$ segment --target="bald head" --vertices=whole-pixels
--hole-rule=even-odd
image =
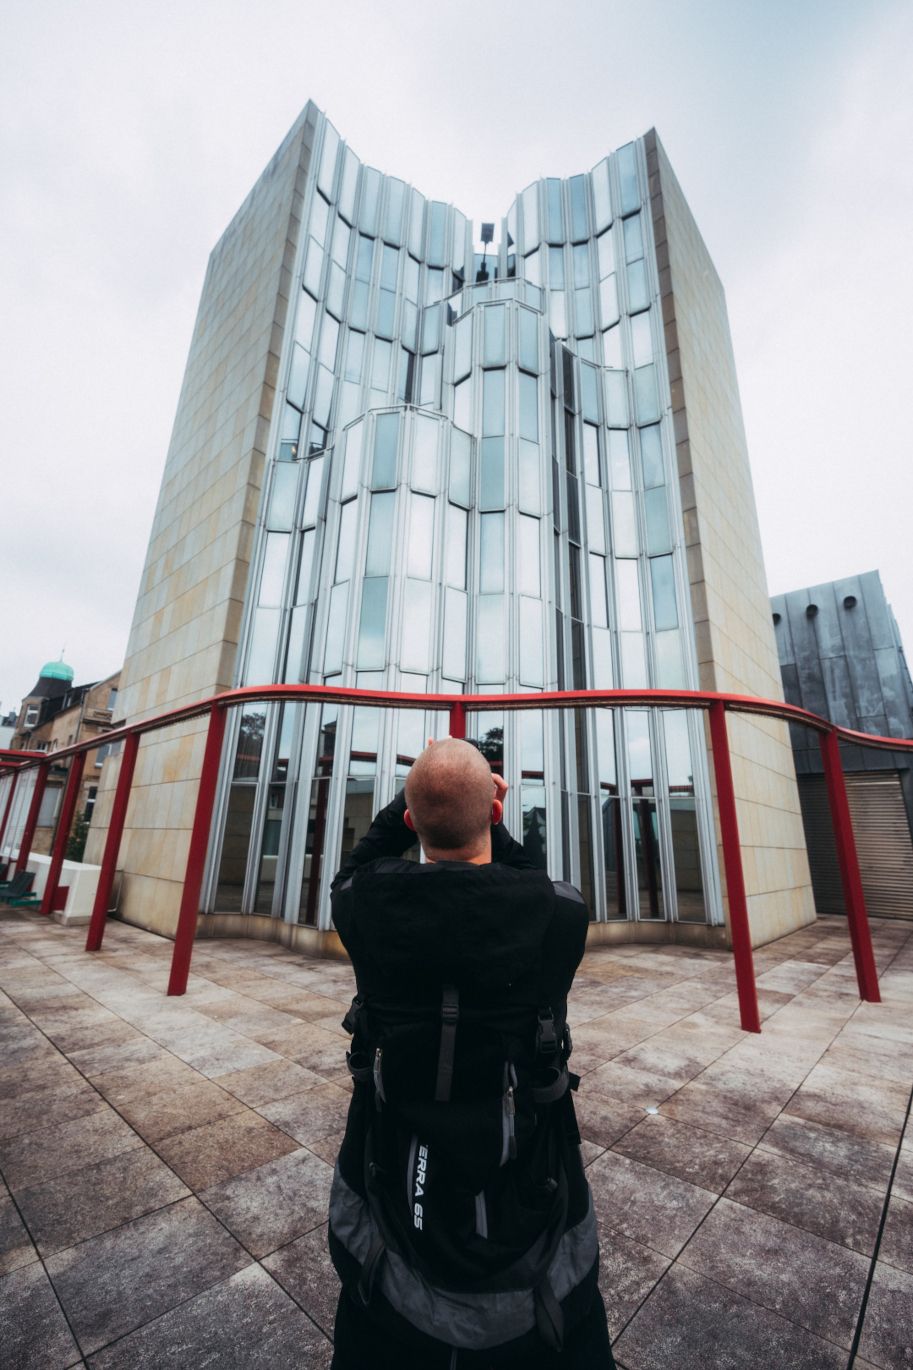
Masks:
[[[490,860],[490,827],[496,792],[489,764],[475,747],[465,741],[448,739],[430,745],[417,759],[406,778],[405,791],[411,825],[417,833],[427,856],[436,859]]]

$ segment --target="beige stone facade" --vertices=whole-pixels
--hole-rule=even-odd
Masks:
[[[302,195],[314,138],[316,111],[309,103],[212,252],[208,266],[129,639],[123,674],[123,718],[130,723],[223,690],[232,685],[282,342],[301,219]],[[142,740],[118,866],[123,870],[119,911],[127,920],[166,934],[174,932],[203,753],[205,723],[195,722]],[[108,764],[85,859],[100,860],[118,766]]]
[[[783,695],[723,288],[660,141],[652,130],[645,141],[672,401],[690,587],[701,689],[783,699]],[[728,725],[752,939],[757,946],[815,920],[815,913],[793,759],[786,724],[729,714]],[[718,840],[720,872],[725,894],[725,874]]]

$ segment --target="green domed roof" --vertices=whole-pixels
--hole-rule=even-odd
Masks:
[[[74,670],[62,660],[58,660],[52,662],[46,663],[41,669],[39,678],[63,680],[70,683],[74,678]]]

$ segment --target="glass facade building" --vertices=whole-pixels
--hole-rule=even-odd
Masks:
[[[782,697],[723,289],[655,131],[622,146],[584,174],[538,180],[520,192],[499,222],[474,226],[457,210],[362,162],[309,102],[211,252],[124,663],[120,704],[130,723],[239,685],[293,682],[494,697],[488,712],[468,715],[479,745],[509,780],[506,820],[537,862],[583,889],[598,937],[725,943],[727,906],[703,717],[674,710],[498,710],[498,694],[589,688],[693,688]],[[444,712],[279,704],[237,711],[228,729],[202,905],[205,931],[330,946],[328,881],[377,808],[392,797],[426,738],[448,727]],[[729,719],[752,937],[762,943],[814,918],[793,762],[785,727],[767,719]],[[168,936],[175,929],[203,754],[204,722],[143,738],[122,849],[121,916]],[[100,859],[119,763],[105,764],[86,859]]]
[[[698,687],[644,140],[629,143],[581,176],[536,181],[516,197],[496,233],[481,233],[456,209],[362,163],[321,116],[303,196],[302,219],[238,660],[237,683],[312,682],[409,691],[493,693],[600,687]],[[506,820],[550,874],[579,884],[596,920],[721,921],[702,721],[683,712],[630,710],[470,714],[471,731],[511,784]],[[294,705],[256,706],[235,722],[207,900],[210,910],[265,915],[326,928],[330,878],[377,808],[391,798],[425,738],[446,725],[446,715]]]

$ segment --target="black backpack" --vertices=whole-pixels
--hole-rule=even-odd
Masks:
[[[567,1068],[572,1039],[564,1018],[530,994],[530,978],[525,978],[494,997],[448,984],[422,988],[413,1001],[393,1003],[367,991],[356,996],[342,1025],[354,1038],[346,1059],[364,1110],[364,1190],[378,1236],[361,1267],[356,1294],[367,1307],[381,1262],[391,1252],[422,1276],[430,1287],[450,1291],[533,1291],[537,1327],[549,1346],[561,1347],[563,1313],[546,1276],[568,1224],[569,1192],[580,1181],[579,1138],[569,1091],[580,1082]]]

